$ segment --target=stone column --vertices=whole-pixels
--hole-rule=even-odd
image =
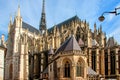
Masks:
[[[100,72],[99,71],[99,55],[100,57],[99,53],[99,49],[97,47],[96,52],[96,71],[99,75]]]
[[[41,53],[41,57],[40,61],[41,59],[40,64],[40,74],[41,72],[40,77],[41,78],[42,78],[43,68],[44,59],[44,55],[45,54]]]
[[[92,67],[92,63],[91,56],[92,58],[91,53],[91,49],[89,49],[88,56],[88,62],[89,62],[88,66]]]
[[[72,80],[76,80],[76,66],[74,65],[72,65],[72,67],[71,71],[72,69],[71,74]]]
[[[21,45],[21,49],[20,60],[20,71],[19,75],[21,76],[19,76],[20,78],[18,79],[23,80],[24,80],[24,45]]]
[[[105,63],[104,65],[105,61],[104,58],[105,60],[104,55],[104,49],[101,50],[101,56],[100,54],[101,58],[101,74],[104,75],[105,75]]]
[[[110,75],[110,70],[111,68],[110,65],[111,67],[110,62],[110,49],[108,47],[108,75]]]
[[[118,56],[119,58],[118,54],[118,50],[120,49],[116,48],[115,51],[115,61],[116,65],[115,63],[116,70],[115,68],[116,72],[116,75],[120,74],[119,73],[119,60]]]
[[[25,62],[24,60],[25,64],[25,79],[28,80],[28,79],[29,75],[28,77],[29,73],[29,65],[28,52],[28,44],[26,44],[25,47]]]
[[[65,66],[61,65],[60,70],[60,79],[62,79],[64,75],[63,69],[64,71],[64,67]],[[53,76],[53,78],[54,78],[54,77]]]

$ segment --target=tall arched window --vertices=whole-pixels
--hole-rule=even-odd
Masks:
[[[111,74],[115,74],[115,52],[113,51],[110,52],[110,56],[111,68]]]
[[[84,77],[84,62],[80,60],[77,62],[76,71],[76,76],[79,77]]]
[[[96,63],[96,51],[92,51],[92,60],[91,58],[92,62],[92,68],[95,72],[96,70],[96,66],[97,68]]]
[[[105,67],[105,75],[108,75],[108,53],[106,51],[104,56],[105,58],[105,63],[104,61]]]
[[[70,64],[67,60],[64,66],[64,77],[70,77]]]

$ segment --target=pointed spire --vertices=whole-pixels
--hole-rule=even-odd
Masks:
[[[46,29],[46,21],[45,8],[45,0],[43,0],[42,10],[41,17],[41,21],[39,26],[39,30],[42,32],[44,32]]]
[[[42,9],[42,13],[45,13],[45,0],[43,0]]]
[[[96,29],[96,23],[94,23],[94,32]]]
[[[102,25],[100,25],[100,32],[102,32]]]
[[[10,24],[12,24],[12,16],[10,14]]]
[[[21,16],[20,13],[20,5],[18,5],[18,7],[17,16],[20,17]]]

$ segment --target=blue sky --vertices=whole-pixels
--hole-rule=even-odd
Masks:
[[[99,25],[102,25],[104,33],[105,31],[108,38],[109,37],[114,36],[114,37],[120,44],[120,15],[116,16],[112,14],[105,14],[105,21],[103,22],[98,21],[98,18],[103,12],[108,11],[113,11],[116,7],[120,7],[120,1],[118,0],[83,0],[45,0],[46,4],[45,6],[46,10],[47,28],[49,28],[56,24],[57,24],[65,20],[70,18],[75,15],[77,15],[80,19],[85,20],[90,23],[90,27],[92,30],[94,26],[93,26],[95,22],[97,24],[97,28],[101,26]],[[16,13],[18,6],[19,3],[20,5],[21,11],[21,15],[24,21],[30,24],[38,29],[39,27],[39,25],[41,14],[42,0],[0,0],[0,36],[4,33],[7,38],[8,27],[9,19],[11,14],[13,20]],[[117,11],[120,12],[120,10]]]

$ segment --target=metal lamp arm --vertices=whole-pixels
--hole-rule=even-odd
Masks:
[[[114,11],[109,12],[105,12],[101,15],[107,14],[105,13],[109,13],[116,14],[116,10]]]
[[[102,13],[102,14],[99,18],[98,17],[99,21],[103,21],[105,19],[104,14],[109,13],[113,14],[118,15],[120,14],[120,12],[118,13],[117,14],[117,10],[120,9],[120,7],[117,8],[116,7],[114,11],[106,12]]]

